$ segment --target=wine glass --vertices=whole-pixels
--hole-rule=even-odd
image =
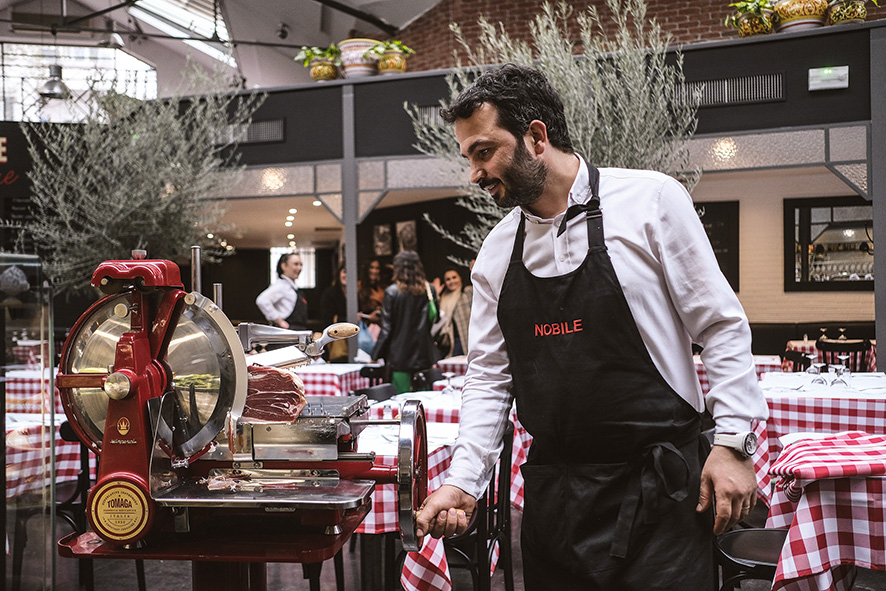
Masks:
[[[846,340],[845,331],[847,329],[843,328],[839,328],[840,335],[838,338],[838,340]]]
[[[818,374],[821,372],[817,366],[816,368],[816,363],[817,353],[808,353],[804,356],[810,359],[810,364],[805,371],[806,373],[811,374]]]
[[[847,362],[850,358],[849,354],[844,352],[837,355],[838,360],[840,360],[840,364],[839,366],[843,368],[842,375],[847,378],[851,375],[848,363]]]
[[[819,329],[821,333],[822,333],[820,338],[824,339],[827,338],[827,328],[825,327],[823,327]]]
[[[845,378],[846,378],[846,367],[842,365],[838,364],[834,364],[829,367],[834,369],[835,376],[829,385],[832,387],[839,386],[848,387],[848,383]]]
[[[453,372],[449,371],[447,372],[443,372],[443,376],[447,381],[446,385],[441,393],[450,394],[455,390],[451,384],[451,380],[456,374]]]
[[[815,368],[814,374],[815,374],[810,384],[828,384],[827,380],[821,375],[821,371],[827,364],[820,362],[814,362],[811,367]]]

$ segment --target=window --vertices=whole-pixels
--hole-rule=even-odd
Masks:
[[[272,282],[278,278],[276,269],[280,256],[290,253],[295,253],[300,255],[303,265],[302,271],[297,279],[296,284],[297,288],[311,289],[316,287],[316,254],[314,248],[302,248],[274,247],[270,249],[270,265]]]
[[[874,278],[873,254],[874,243],[871,202],[858,197],[849,197],[802,199],[790,199],[784,201],[785,231],[785,291],[852,291],[873,290]]]

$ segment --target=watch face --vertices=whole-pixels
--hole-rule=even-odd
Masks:
[[[742,443],[745,453],[749,456],[753,455],[756,451],[758,446],[756,435],[753,433],[748,433],[744,438]]]

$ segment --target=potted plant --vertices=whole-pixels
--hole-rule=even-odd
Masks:
[[[832,0],[829,5],[828,14],[831,24],[839,24],[857,22],[865,22],[867,15],[866,0]],[[874,5],[878,6],[877,0],[870,0]]]
[[[776,32],[790,31],[795,31],[812,29],[824,26],[827,19],[828,5],[828,0],[777,0],[773,7],[779,18],[776,24]]]
[[[378,61],[378,72],[383,75],[387,74],[402,73],[406,71],[406,60],[408,55],[413,55],[415,51],[398,40],[386,40],[378,43],[366,51],[364,57],[372,57]]]
[[[374,75],[378,73],[375,55],[367,58],[365,55],[368,49],[378,44],[379,40],[364,38],[351,38],[338,42],[338,47],[341,51],[342,70],[345,78],[356,78],[370,76]]]
[[[734,26],[738,31],[741,37],[771,33],[778,19],[773,7],[768,0],[742,0],[728,5],[734,9],[734,13],[727,16],[724,22],[725,27]]]
[[[326,48],[302,46],[300,52],[294,57],[294,61],[301,61],[304,67],[310,67],[310,74],[313,80],[318,81],[332,80],[338,77],[338,67],[341,63],[341,51],[336,45],[332,44]]]

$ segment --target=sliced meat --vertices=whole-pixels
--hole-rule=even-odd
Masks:
[[[306,405],[303,383],[299,377],[290,372],[276,368],[252,365],[248,367],[248,388],[244,411],[242,417],[249,422],[294,422]]]

